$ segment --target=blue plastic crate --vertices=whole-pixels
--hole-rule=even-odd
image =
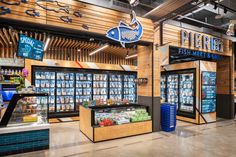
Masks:
[[[176,105],[172,104],[164,103],[161,106],[161,126],[163,131],[168,131],[166,132],[174,131],[176,127]]]

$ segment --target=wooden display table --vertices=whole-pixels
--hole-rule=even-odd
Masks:
[[[99,108],[103,109],[110,108],[129,107],[136,106],[134,105],[115,105],[117,106],[95,107],[87,108],[83,106],[80,106],[80,131],[86,135],[92,142],[97,142],[115,139],[120,138],[137,135],[148,133],[152,133],[152,121],[150,120],[139,122],[135,122],[117,125],[107,126],[102,127],[94,126],[93,127],[94,115],[94,109],[99,109]],[[137,105],[135,105],[138,106],[137,107],[142,105]]]

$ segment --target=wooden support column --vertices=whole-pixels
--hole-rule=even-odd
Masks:
[[[149,45],[151,46],[138,46],[137,53],[138,51],[138,78],[146,78],[148,79],[148,83],[144,85],[138,85],[138,91],[137,89],[138,95],[138,103],[141,104],[145,105],[149,107],[149,111],[152,117],[152,128],[153,132],[161,130],[160,129],[160,91],[160,87],[159,83],[160,79],[160,68],[158,65],[158,54],[155,53],[157,52],[153,50],[153,45]]]

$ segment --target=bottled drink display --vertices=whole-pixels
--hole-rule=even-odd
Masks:
[[[93,77],[93,100],[101,100],[105,102],[108,98],[108,75],[106,74],[94,74]]]
[[[39,93],[48,93],[49,95],[48,101],[49,107],[49,112],[55,112],[55,72],[36,72],[35,75],[35,83],[36,91]]]
[[[74,73],[57,73],[57,100],[57,104],[56,108],[57,112],[61,112],[74,111],[74,77]]]
[[[180,89],[179,93],[180,95],[179,99],[180,103],[180,110],[189,112],[193,112],[194,108],[194,78],[193,73],[189,74],[182,74],[178,75],[180,76],[180,82],[179,80],[180,87],[179,87]]]
[[[169,103],[177,105],[178,108],[178,98],[179,94],[178,89],[178,75],[174,74],[172,75],[168,75],[167,78],[167,100]]]
[[[110,85],[109,90],[110,88],[109,96],[110,94],[110,99],[115,100],[122,100],[122,75],[118,75],[112,74],[110,76]]]
[[[126,99],[133,103],[136,102],[136,89],[135,76],[133,75],[124,75],[124,99]]]
[[[202,97],[201,108],[201,112],[204,113],[215,112],[216,110],[216,73],[214,72],[202,72]]]
[[[92,100],[92,74],[80,73],[76,73],[76,103],[81,103],[85,101],[89,101]]]

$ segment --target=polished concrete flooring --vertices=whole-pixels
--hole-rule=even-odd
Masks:
[[[51,157],[122,157],[236,157],[236,120],[225,120],[220,122],[203,125],[195,125],[178,121],[178,126],[175,132],[170,133],[160,132],[148,134],[115,140],[97,143],[95,144],[89,141],[79,130],[79,122],[75,122],[54,124],[51,125],[51,133],[50,150],[34,152],[18,155],[13,155],[17,157],[44,157],[42,156]]]

